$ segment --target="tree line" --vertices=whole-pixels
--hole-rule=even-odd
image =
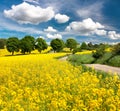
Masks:
[[[32,51],[36,49],[37,50],[41,53],[42,50],[44,50],[48,48],[48,44],[46,42],[43,38],[38,38],[36,39],[32,36],[26,35],[28,36],[26,36],[21,39],[16,38],[18,37],[10,37],[7,39],[0,39],[0,45],[1,43],[0,49],[4,49],[5,46],[7,50],[14,55],[14,52],[17,52],[21,51],[22,54],[26,54],[26,53],[30,54],[31,52]],[[54,52],[59,52],[63,50],[63,48],[67,46],[69,49],[70,47],[70,51],[71,51],[77,47],[77,41],[73,39],[71,39],[71,38],[66,41],[66,43],[61,39],[56,38],[56,39],[51,40],[50,45],[52,48]]]
[[[12,53],[13,56],[14,54],[14,52],[19,52],[20,50],[22,54],[28,53],[32,53],[30,52],[36,49],[41,53],[41,51],[46,49],[48,48],[48,44],[46,42],[43,38],[39,38],[35,39],[33,36],[27,35],[21,39],[19,39],[16,37],[10,37],[7,39],[0,39],[0,49],[3,49],[6,45],[6,49],[11,53]],[[77,52],[79,52],[83,50],[96,50],[95,54],[94,52],[93,55],[93,56],[97,58],[103,55],[105,48],[109,47],[113,47],[107,44],[99,43],[101,44],[92,44],[92,42],[87,43],[83,42],[80,45],[75,39],[71,38],[68,38],[65,42],[61,39],[56,38],[56,39],[51,40],[50,45],[51,46],[53,51],[55,52],[59,52],[63,50],[63,48],[67,47],[68,48],[69,48],[72,53],[75,54]],[[115,53],[120,54],[120,43],[119,43],[115,45],[114,44],[113,51]]]

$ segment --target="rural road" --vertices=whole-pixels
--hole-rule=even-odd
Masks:
[[[66,56],[59,59],[61,61],[66,61],[68,57],[69,56]]]
[[[88,67],[94,67],[94,69],[106,72],[111,73],[115,74],[114,73],[120,74],[120,68],[116,67],[109,66],[105,65],[97,64],[84,64]],[[66,56],[61,58],[58,60],[65,61],[66,61],[68,57],[69,56]]]
[[[109,66],[105,65],[97,64],[84,64],[89,67],[94,67],[94,69],[99,70],[106,72],[109,72],[114,74],[115,73],[120,74],[120,68],[116,67]]]

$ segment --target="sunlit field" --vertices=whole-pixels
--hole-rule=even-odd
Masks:
[[[98,76],[95,71],[89,72],[88,71],[84,72],[81,66],[76,66],[78,67],[73,66],[69,63],[66,61],[61,61],[54,58],[61,56],[63,56],[67,53],[55,53],[41,54],[37,53],[37,54],[26,55],[10,56],[4,56],[0,57],[0,111],[119,111],[120,109],[120,81],[118,76],[117,75],[104,77],[101,75]]]

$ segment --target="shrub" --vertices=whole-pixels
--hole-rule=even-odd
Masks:
[[[108,63],[109,65],[113,66],[120,67],[120,56],[115,56],[109,60]]]

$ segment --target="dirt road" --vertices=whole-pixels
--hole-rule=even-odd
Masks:
[[[114,74],[115,73],[120,74],[120,68],[110,66],[98,64],[86,64],[86,66],[90,67],[94,67],[94,69],[99,70],[106,72],[109,72]]]
[[[106,72],[111,73],[115,74],[114,73],[120,74],[120,68],[116,67],[109,66],[105,65],[97,64],[84,64],[89,67],[94,67],[94,69]],[[66,61],[68,57],[69,56],[66,56],[61,58],[58,60],[65,61]]]
[[[59,59],[61,61],[66,61],[68,57],[69,56],[66,56]]]

